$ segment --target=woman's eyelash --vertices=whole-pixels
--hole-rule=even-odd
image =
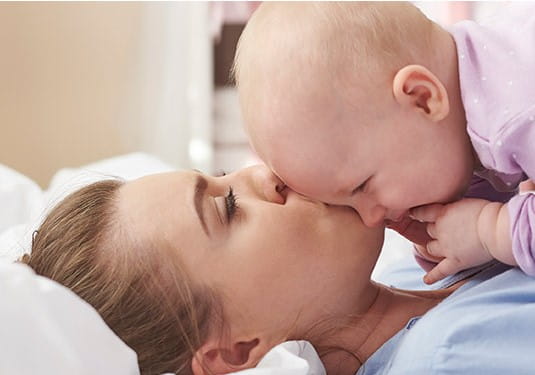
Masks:
[[[237,204],[237,197],[234,193],[232,187],[229,187],[229,191],[225,199],[227,222],[231,222],[239,208]]]

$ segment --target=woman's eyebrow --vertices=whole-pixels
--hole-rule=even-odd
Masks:
[[[203,202],[204,194],[206,190],[207,186],[207,180],[201,175],[197,175],[195,182],[194,195],[193,199],[194,203],[195,210],[205,233],[210,236],[209,230],[204,218]]]

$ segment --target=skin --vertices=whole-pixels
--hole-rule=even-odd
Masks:
[[[440,64],[435,64],[431,70],[422,65],[408,65],[396,71],[392,80],[375,79],[373,88],[361,93],[357,87],[348,89],[342,85],[318,83],[316,90],[300,90],[305,85],[311,85],[312,77],[324,77],[324,73],[294,75],[291,86],[282,80],[274,80],[266,87],[257,85],[251,92],[240,92],[240,97],[261,98],[261,103],[247,104],[256,110],[245,118],[251,143],[260,157],[289,187],[302,194],[331,204],[346,205],[356,209],[368,227],[388,225],[418,245],[416,249],[424,258],[440,263],[424,279],[429,284],[465,268],[481,264],[493,258],[512,265],[517,265],[512,255],[507,207],[482,200],[459,200],[468,187],[474,171],[479,164],[466,130],[466,122],[459,84],[456,50],[453,37],[441,28],[433,36],[433,43],[443,54]],[[276,77],[281,68],[266,65],[264,75]],[[305,84],[296,83],[300,76],[309,77]],[[293,100],[276,100],[282,93]],[[382,103],[378,107],[369,103]]]
[[[255,366],[263,355],[272,347],[286,340],[302,339],[317,322],[329,317],[345,317],[356,313],[360,318],[351,326],[339,331],[330,342],[348,347],[363,361],[404,325],[409,317],[424,313],[451,292],[445,291],[430,293],[401,291],[373,283],[370,276],[382,245],[384,228],[367,228],[353,209],[328,205],[304,197],[287,188],[280,192],[281,181],[264,166],[256,166],[222,177],[203,176],[207,183],[200,201],[206,228],[201,223],[195,208],[193,196],[200,174],[196,172],[182,172],[153,175],[126,183],[118,192],[119,217],[122,227],[138,240],[159,242],[166,256],[178,257],[195,281],[214,288],[224,296],[225,319],[229,329],[225,335],[215,329],[194,357],[192,368],[195,374],[216,373],[226,373]],[[359,365],[352,361],[341,361],[346,355],[338,353],[324,359],[328,372],[335,374],[352,374]],[[225,198],[231,185],[240,206],[231,222],[226,220]]]

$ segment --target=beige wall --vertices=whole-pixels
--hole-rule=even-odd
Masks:
[[[123,153],[140,150],[156,153],[168,162],[182,166],[187,163],[188,122],[190,118],[187,90],[191,91],[187,59],[188,40],[184,39],[192,20],[186,20],[191,4],[133,3],[0,3],[0,162],[29,175],[44,187],[58,168],[77,165]],[[170,45],[174,51],[168,59]]]

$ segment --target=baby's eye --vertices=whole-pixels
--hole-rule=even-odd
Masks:
[[[368,178],[358,186],[353,189],[351,193],[351,195],[355,195],[356,193],[364,191],[366,189],[368,182],[371,179],[369,178]]]

